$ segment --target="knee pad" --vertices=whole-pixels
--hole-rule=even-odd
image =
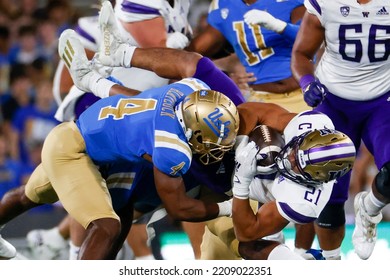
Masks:
[[[388,163],[385,163],[376,176],[374,181],[377,191],[382,195],[388,199],[390,199],[390,162],[386,162]]]
[[[339,227],[345,225],[346,219],[345,221],[345,217],[344,204],[342,203],[338,204],[327,204],[316,221],[317,225],[323,228],[328,228],[330,229]]]

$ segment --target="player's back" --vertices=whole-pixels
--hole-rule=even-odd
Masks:
[[[317,68],[317,75],[321,81],[325,83],[330,92],[338,96],[353,100],[368,100],[379,96],[390,90],[390,80],[388,79],[390,72],[390,59],[389,61],[390,50],[386,47],[387,43],[390,39],[390,18],[388,8],[388,1],[381,0],[377,1],[372,1],[366,5],[361,5],[356,1],[353,2],[344,0],[328,1],[321,0],[314,6],[308,1],[306,4],[308,12],[315,14],[325,27],[326,45],[326,50]]]
[[[77,123],[86,144],[87,153],[96,163],[108,163],[118,160],[139,161],[144,154],[152,156],[154,161],[167,157],[181,159],[181,155],[189,159],[185,161],[192,162],[186,138],[175,114],[174,107],[189,94],[199,89],[208,89],[207,85],[198,80],[189,78],[163,87],[147,90],[134,97],[128,97],[121,95],[117,95],[99,100],[82,113]],[[179,147],[181,146],[188,148],[184,153]],[[164,160],[160,160],[162,165],[164,164]]]

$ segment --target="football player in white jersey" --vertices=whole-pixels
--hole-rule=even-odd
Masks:
[[[233,183],[233,218],[234,230],[220,225],[225,224],[228,217],[221,218],[219,224],[210,228],[211,232],[216,236],[238,257],[246,259],[303,259],[301,254],[289,250],[283,243],[283,236],[281,232],[290,222],[294,224],[305,224],[313,222],[320,214],[330,197],[336,177],[340,177],[351,169],[354,161],[356,152],[353,143],[345,134],[335,131],[332,121],[324,114],[311,111],[306,111],[299,114],[291,113],[275,104],[252,102],[247,102],[238,106],[240,117],[240,127],[236,147],[236,166]],[[276,164],[268,167],[256,166],[258,149],[253,142],[248,143],[248,134],[257,124],[265,124],[277,130],[283,134],[287,143],[277,157]],[[249,198],[259,203],[258,212],[254,214]],[[313,254],[305,254],[305,259],[316,259]],[[293,168],[296,163],[300,166],[297,170]]]
[[[390,19],[389,15],[390,3],[384,0],[338,0],[334,1],[314,0],[305,0],[307,11],[303,19],[293,50],[291,66],[295,77],[299,82],[306,102],[316,110],[327,114],[335,124],[335,128],[347,134],[358,148],[363,141],[369,151],[374,157],[379,171],[375,178],[370,192],[363,192],[356,195],[354,205],[356,215],[353,242],[356,252],[361,259],[368,259],[373,252],[377,236],[376,227],[382,218],[381,209],[390,202],[390,144],[387,140],[390,127],[390,81],[389,77],[390,71]],[[345,232],[345,221],[344,204],[348,196],[349,176],[345,176],[338,181],[330,200],[318,220],[317,231],[321,248],[324,249],[324,257],[340,258],[340,248]],[[325,51],[315,71],[312,62],[313,56],[325,41]]]

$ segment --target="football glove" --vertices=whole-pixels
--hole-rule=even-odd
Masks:
[[[269,30],[275,31],[275,32],[279,33],[283,32],[287,25],[287,23],[272,16],[272,15],[265,11],[254,9],[249,11],[244,15],[244,20],[248,25],[252,24],[253,25],[258,24]]]
[[[234,197],[241,199],[249,199],[249,188],[250,184],[254,177],[257,171],[256,166],[256,160],[257,162],[256,156],[258,152],[258,148],[255,143],[251,141],[236,154],[235,161],[235,170],[233,176],[233,193]]]
[[[184,49],[189,43],[189,39],[183,34],[179,32],[175,32],[173,33],[169,33],[167,36],[166,46],[169,48],[180,49]]]
[[[303,77],[302,76],[300,83],[302,90],[304,96],[303,96],[305,101],[309,106],[314,107],[318,106],[324,99],[326,95],[328,92],[328,90],[325,85],[321,84],[321,82],[317,79],[316,79],[312,76],[307,75]],[[312,79],[312,81],[309,80]]]

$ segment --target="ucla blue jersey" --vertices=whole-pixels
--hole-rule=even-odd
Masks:
[[[174,107],[179,103],[189,94],[197,90],[210,88],[200,80],[188,78],[175,83],[158,88],[147,90],[134,97],[118,95],[99,100],[86,110],[77,121],[78,126],[86,144],[86,150],[91,159],[98,165],[120,161],[143,162],[142,156],[146,154],[152,156],[153,164],[161,171],[172,176],[181,176],[187,171],[191,164],[192,154],[183,131],[174,112]]]
[[[254,83],[260,84],[277,81],[293,76],[290,69],[291,52],[293,43],[274,31],[271,31],[258,25],[248,25],[244,22],[243,17],[245,13],[253,9],[263,10],[266,11],[276,18],[291,24],[290,16],[293,9],[303,5],[304,0],[286,0],[282,1],[274,0],[260,0],[251,5],[247,5],[243,1],[233,0],[214,0],[210,6],[208,18],[209,24],[221,32],[233,47],[242,64],[245,66],[247,72],[253,72],[257,79]]]

